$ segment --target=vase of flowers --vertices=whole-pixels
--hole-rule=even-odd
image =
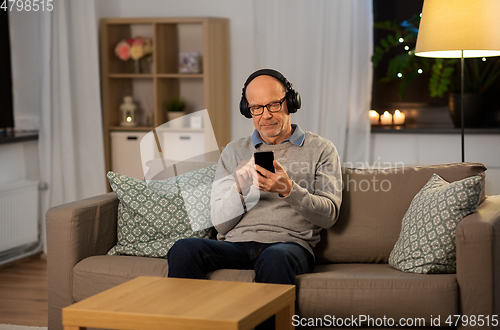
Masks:
[[[124,61],[127,61],[131,59],[134,60],[134,69],[135,73],[141,73],[141,65],[140,61],[144,58],[150,58],[153,50],[152,45],[152,41],[150,38],[139,36],[139,37],[124,39],[119,42],[118,43],[115,48],[115,53],[118,58]]]

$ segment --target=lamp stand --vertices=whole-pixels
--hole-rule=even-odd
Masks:
[[[461,144],[462,162],[465,162],[464,140],[464,50],[461,50]]]

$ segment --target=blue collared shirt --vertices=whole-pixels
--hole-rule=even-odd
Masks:
[[[291,124],[292,128],[294,131],[292,135],[288,138],[284,140],[279,144],[281,144],[287,141],[289,141],[294,144],[301,147],[305,139],[305,134],[303,130],[296,124]],[[255,148],[262,143],[269,145],[269,143],[266,143],[261,137],[257,129],[255,129],[251,137],[252,142]]]

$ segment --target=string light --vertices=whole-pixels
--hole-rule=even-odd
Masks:
[[[404,38],[400,37],[402,38],[399,38],[399,42],[402,43],[404,42]]]
[[[482,61],[485,62],[486,60],[485,56],[484,58],[483,56]]]
[[[408,51],[409,50],[409,46],[405,46],[404,49]]]
[[[422,69],[418,69],[417,73],[418,72],[420,74],[424,73],[423,72],[423,70]]]
[[[397,75],[400,79],[403,75],[402,73],[398,73]]]

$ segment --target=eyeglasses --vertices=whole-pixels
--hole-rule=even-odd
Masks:
[[[286,94],[281,100],[276,102],[272,102],[266,105],[256,105],[249,107],[249,108],[251,115],[256,116],[260,115],[264,112],[264,108],[265,106],[268,110],[268,111],[272,113],[281,111],[282,105],[286,98]]]

